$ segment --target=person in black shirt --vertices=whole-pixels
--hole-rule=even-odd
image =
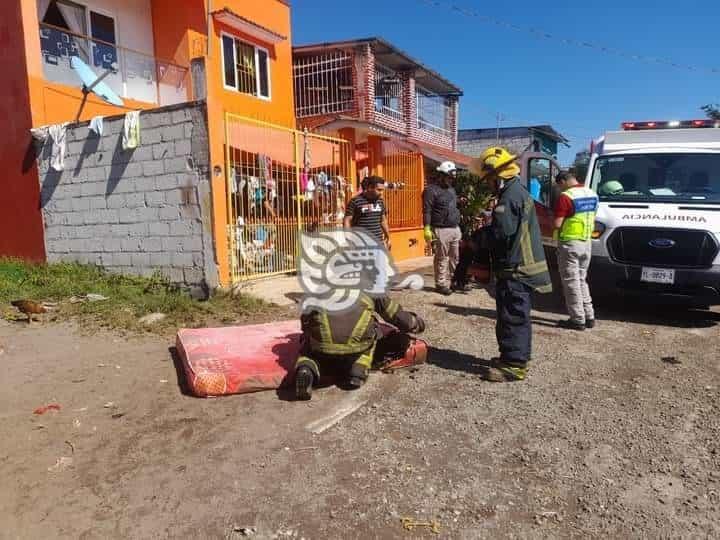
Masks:
[[[385,180],[376,176],[370,176],[363,181],[363,191],[349,201],[346,212],[344,222],[344,228],[356,227],[363,229],[380,243],[390,249],[390,236],[386,208],[382,196],[385,186]]]
[[[423,213],[424,235],[426,242],[432,242],[435,254],[434,264],[436,288],[439,293],[445,295],[451,294],[451,279],[455,272],[459,259],[459,248],[462,235],[459,226],[461,217],[457,204],[457,196],[452,184],[457,172],[455,164],[451,162],[444,162],[437,168],[438,174],[434,183],[428,185],[423,192]]]

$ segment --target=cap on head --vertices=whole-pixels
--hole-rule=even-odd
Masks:
[[[450,161],[445,161],[439,165],[436,169],[439,172],[448,175],[450,175],[457,172],[457,168],[454,162]]]
[[[515,161],[518,158],[503,147],[490,147],[483,152],[479,157],[473,160],[470,166],[470,171],[479,176],[481,180],[485,180],[494,173],[499,175],[504,170],[508,169]]]

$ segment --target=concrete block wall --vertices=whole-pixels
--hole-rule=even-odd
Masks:
[[[458,141],[458,151],[469,156],[476,157],[489,147],[498,145],[496,137],[492,136],[493,137],[468,139]],[[520,137],[500,138],[499,145],[505,147],[512,152],[519,155],[526,150],[533,140],[528,134],[527,136]]]
[[[124,151],[122,147],[123,115],[105,118],[102,138],[90,131],[88,122],[68,125],[65,167],[61,173],[50,168],[52,142],[47,139],[39,150],[41,205],[45,228],[45,243],[48,262],[69,261],[99,265],[115,272],[147,276],[159,271],[173,282],[200,290],[209,290],[217,286],[218,278],[214,255],[209,174],[209,149],[205,103],[197,102],[141,112],[141,143],[136,149]]]

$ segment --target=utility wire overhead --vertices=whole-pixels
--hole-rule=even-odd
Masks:
[[[658,65],[662,65],[687,71],[720,75],[720,68],[698,66],[677,62],[668,58],[651,56],[637,53],[633,53],[613,47],[591,42],[577,40],[560,36],[546,30],[532,27],[525,27],[480,13],[472,9],[463,7],[453,2],[437,0],[417,0],[418,2],[435,7],[452,10],[465,16],[473,17],[494,25],[514,30],[518,32],[531,34],[537,38],[561,42],[574,47],[629,59],[635,61]]]
[[[541,122],[524,120],[512,115],[505,114],[489,108],[481,106],[463,99],[461,109],[474,109],[483,112],[497,121],[498,113],[501,118],[501,122],[505,122],[510,121],[519,125],[533,126],[546,125],[555,125],[561,130],[563,135],[567,136],[573,139],[584,140],[592,139],[598,136],[598,131],[587,126],[573,126],[559,122]],[[561,126],[564,125],[570,127],[573,131],[567,131]],[[585,134],[580,135],[574,130],[585,132]]]

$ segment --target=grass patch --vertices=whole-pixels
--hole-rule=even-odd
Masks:
[[[12,259],[0,259],[0,311],[4,317],[10,320],[22,318],[10,305],[11,301],[21,299],[58,303],[57,308],[43,317],[53,320],[77,319],[90,325],[132,331],[150,331],[158,333],[173,331],[180,327],[197,327],[247,322],[251,320],[270,320],[278,313],[279,309],[256,298],[245,295],[233,296],[222,293],[216,294],[206,301],[194,300],[183,290],[171,284],[159,274],[149,278],[134,277],[110,273],[98,267],[71,263],[47,264],[32,264]],[[138,322],[140,318],[151,313],[164,313],[167,319],[150,327],[146,327]],[[106,301],[70,303],[71,297],[81,297],[91,293],[108,297]]]

